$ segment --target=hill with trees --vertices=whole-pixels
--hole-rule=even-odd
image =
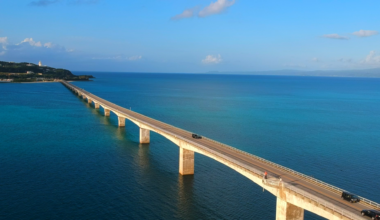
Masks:
[[[72,81],[76,80],[80,80],[87,81],[91,78],[95,78],[91,75],[80,75],[78,76],[73,74],[68,70],[59,68],[55,68],[47,66],[40,66],[36,64],[23,62],[19,63],[11,62],[0,61],[0,79],[10,79],[14,82],[26,82],[45,81],[68,80]]]

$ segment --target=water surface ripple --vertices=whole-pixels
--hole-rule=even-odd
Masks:
[[[59,83],[21,84],[4,84],[0,85],[0,198],[0,219],[263,219],[275,219],[276,198],[233,170],[204,156],[195,154],[195,175],[182,177],[178,172],[179,148],[158,134],[151,133],[151,144],[140,146],[137,126],[127,120],[125,128],[118,128],[116,116],[104,117],[102,109],[94,109]],[[380,193],[378,189],[380,160],[380,79],[256,76],[154,74],[90,73],[97,77],[93,82],[73,82],[92,93],[117,104],[162,121],[209,137],[254,154],[379,202]],[[312,213],[306,212],[305,219],[322,219]]]

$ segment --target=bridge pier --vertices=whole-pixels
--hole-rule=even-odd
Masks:
[[[179,167],[179,173],[182,175],[193,175],[194,173],[194,151],[188,150],[181,147],[180,146],[180,150]]]
[[[151,143],[150,142],[150,130],[146,129],[140,128],[140,143],[145,144]]]
[[[276,220],[304,220],[304,209],[303,209],[292,204],[287,202],[279,197],[277,197],[276,210]]]
[[[87,99],[88,103],[91,104],[92,102],[92,100],[88,98]]]
[[[99,103],[95,103],[94,101],[95,107],[95,109],[99,109],[100,107]]]
[[[109,109],[105,109],[104,107],[104,115],[106,116],[110,116],[110,110]]]
[[[118,121],[119,127],[125,127],[125,118],[123,117],[118,116]]]

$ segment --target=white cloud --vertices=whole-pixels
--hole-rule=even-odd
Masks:
[[[8,40],[8,38],[6,37],[0,37],[0,44],[7,44]]]
[[[62,2],[66,2],[63,0],[36,0],[38,1],[33,1],[28,4],[31,6],[47,6]],[[86,4],[95,4],[99,2],[99,0],[66,0],[67,4],[75,5]]]
[[[347,40],[350,38],[336,34],[328,34],[324,35],[321,37],[333,39],[343,40]]]
[[[210,15],[222,13],[227,8],[233,5],[233,3],[234,5],[236,0],[229,1],[227,0],[217,0],[217,1],[212,3],[208,6],[202,9],[198,14],[199,17],[203,17],[210,16]]]
[[[217,64],[221,62],[222,60],[220,53],[219,55],[215,56],[211,55],[207,55],[205,59],[202,60],[202,63],[205,64]]]
[[[37,1],[33,1],[29,3],[29,5],[34,6],[46,6],[56,3],[57,3],[61,0],[39,0]]]
[[[27,38],[25,39],[20,43],[16,45],[19,45],[23,43],[28,43],[32,46],[40,47],[42,46],[41,42],[36,42],[32,39],[34,38]]]
[[[284,64],[285,67],[296,68],[306,68],[306,66],[301,64],[287,63],[289,64]]]
[[[7,49],[8,39],[7,37],[0,37],[0,45],[2,45],[2,47],[1,47],[3,51],[2,52],[0,48],[0,56],[5,54]]]
[[[111,60],[126,61],[124,60],[131,61],[136,61],[142,59],[142,56],[140,55],[132,56],[128,57],[117,55],[119,56],[103,57],[94,57],[91,59],[98,60]]]
[[[72,4],[95,4],[99,2],[99,0],[73,0],[69,2]]]
[[[354,61],[350,58],[340,58],[339,61],[345,63],[351,63]]]
[[[46,60],[50,59],[54,59],[54,57],[67,58],[69,54],[65,47],[60,46],[49,42],[44,44],[39,41],[37,42],[32,39],[34,38],[26,38],[18,44],[12,44],[7,41],[9,40],[1,37],[1,42],[6,42],[6,44],[2,44],[2,48],[0,42],[0,52],[6,59],[15,60],[19,60],[26,61],[35,59],[35,57],[40,57],[38,58]]]
[[[376,35],[380,32],[376,31],[368,30],[359,30],[361,31],[354,32],[353,35],[355,35],[359,37],[367,37],[371,36]]]
[[[315,57],[311,59],[313,60],[311,61],[316,62],[320,62],[320,59],[316,57]]]
[[[47,43],[46,44],[45,42],[44,47],[48,48],[52,48],[53,46],[54,45],[50,42]]]
[[[123,58],[120,56],[116,56],[114,57],[94,57],[91,59],[98,60],[120,60]]]
[[[375,65],[380,64],[380,55],[378,55],[377,56],[376,51],[370,51],[370,52],[362,63],[366,64]]]
[[[142,59],[142,56],[140,55],[138,56],[132,56],[127,58],[127,60],[132,61],[134,61]]]
[[[196,11],[200,8],[199,7],[195,7],[193,8],[187,9],[182,12],[181,14],[175,15],[175,16],[170,19],[172,20],[178,20],[186,18],[189,18],[194,16]]]
[[[74,51],[74,49],[66,49],[66,48],[59,45],[55,44],[51,42],[46,42],[48,43],[43,44],[43,47],[50,49],[64,51],[69,53]]]

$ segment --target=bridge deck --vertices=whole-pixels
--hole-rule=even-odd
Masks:
[[[290,184],[297,188],[307,192],[342,209],[346,212],[354,213],[361,220],[360,211],[364,209],[374,209],[365,203],[351,203],[342,199],[340,193],[341,192],[334,191],[319,184],[314,183],[308,179],[291,173],[267,163],[256,159],[246,153],[236,150],[232,147],[228,147],[217,142],[207,138],[197,139],[192,138],[192,133],[187,131],[167,124],[140,114],[107,101],[84,90],[67,82],[61,82],[65,85],[78,90],[95,101],[108,108],[119,113],[136,119],[140,122],[152,125],[164,132],[168,132],[192,143],[194,142],[213,152],[217,152],[224,155],[232,161],[230,162],[235,162],[235,161],[262,172],[267,171],[268,173],[268,178],[282,178],[283,182]]]

